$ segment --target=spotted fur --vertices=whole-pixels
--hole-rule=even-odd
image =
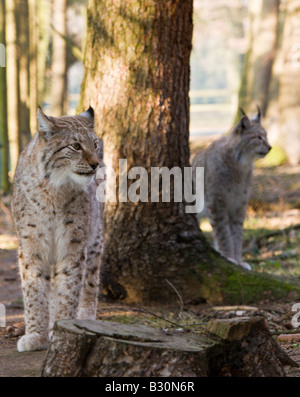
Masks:
[[[195,167],[204,167],[204,182],[205,210],[198,217],[208,216],[212,226],[215,247],[220,253],[231,261],[249,270],[250,266],[242,261],[242,243],[243,225],[250,196],[253,167],[254,160],[264,156],[270,151],[271,147],[268,142],[266,132],[260,123],[260,113],[251,121],[245,114],[233,129],[230,134],[222,137],[214,142],[206,149],[197,154],[192,162],[194,179],[195,184]]]
[[[96,198],[96,187],[95,174],[101,160],[101,147],[93,128],[94,115],[91,108],[78,116],[67,116],[59,118],[48,117],[39,108],[38,113],[39,131],[21,154],[14,177],[13,212],[19,243],[19,267],[22,284],[25,314],[26,333],[18,342],[18,350],[22,351],[42,349],[47,345],[49,332],[56,320],[76,317],[94,319],[96,315],[101,247],[102,241],[101,207]]]

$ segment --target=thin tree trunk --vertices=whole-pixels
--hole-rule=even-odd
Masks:
[[[37,2],[38,14],[38,31],[39,35],[37,56],[38,70],[38,90],[38,104],[42,105],[45,92],[45,80],[46,64],[46,60],[49,48],[50,36],[51,14],[51,0],[47,0],[42,2],[40,1]]]
[[[250,18],[249,41],[247,53],[246,52],[239,97],[239,106],[248,111],[256,111],[256,105],[260,106],[263,114],[265,114],[267,110],[269,98],[269,87],[271,79],[273,63],[275,58],[278,36],[279,10],[279,0],[258,0],[250,2]]]
[[[6,43],[5,24],[5,0],[0,0],[0,63],[1,63],[0,68],[0,121],[1,150],[1,186],[4,192],[7,192],[9,189],[9,181],[8,177],[9,167],[9,152],[8,137],[7,114],[7,95],[6,72],[6,56],[5,47]]]
[[[28,0],[18,0],[18,11],[17,15],[18,19],[17,29],[18,35],[18,43],[19,57],[18,61],[19,79],[19,91],[20,89],[19,97],[18,110],[19,114],[18,117],[20,138],[21,150],[25,147],[31,138],[30,129],[30,98],[29,75],[29,34],[28,23],[29,19],[28,6]]]
[[[30,125],[31,135],[35,134],[37,130],[37,120],[36,113],[37,115],[38,95],[38,70],[37,66],[38,48],[38,27],[37,4],[37,0],[28,0],[29,6],[29,54],[30,58],[29,63],[29,73],[30,79],[29,79],[30,117]]]
[[[96,131],[102,135],[104,142],[104,161],[107,167],[113,168],[117,174],[116,187],[117,195],[123,192],[124,184],[134,188],[131,180],[127,178],[126,171],[138,166],[146,168],[150,177],[152,167],[177,167],[183,173],[184,167],[189,167],[189,90],[190,70],[189,63],[193,27],[192,20],[193,4],[192,0],[141,1],[137,0],[125,4],[122,0],[112,2],[108,0],[90,0],[88,8],[88,28],[85,59],[85,74],[82,86],[81,108],[93,105],[96,116]],[[171,202],[162,202],[160,193],[160,202],[151,201],[151,194],[157,193],[152,188],[148,178],[148,202],[126,202],[126,195],[106,202],[104,218],[105,229],[101,273],[102,294],[109,298],[117,299],[125,298],[129,301],[162,301],[178,299],[177,292],[186,300],[203,298],[214,302],[223,301],[244,303],[263,298],[268,290],[271,295],[282,299],[292,290],[299,296],[300,287],[280,279],[248,272],[227,262],[210,247],[199,230],[195,215],[185,213],[185,203],[173,200],[174,187],[171,183]],[[111,193],[113,177],[107,175],[107,194]],[[119,159],[127,159],[127,168],[119,170]],[[126,176],[120,183],[118,177]]]
[[[65,106],[67,91],[67,76],[66,53],[66,42],[61,36],[66,36],[66,20],[67,0],[53,0],[53,12],[52,16],[53,20],[52,47],[52,78],[51,111],[54,116],[63,116],[66,112]]]
[[[7,61],[7,85],[9,88],[7,92],[8,118],[8,129],[10,153],[11,171],[14,174],[20,152],[19,130],[18,115],[19,82],[18,75],[18,58],[17,37],[16,14],[16,0],[6,0],[6,29]]]

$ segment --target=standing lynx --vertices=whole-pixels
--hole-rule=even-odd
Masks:
[[[260,110],[257,116],[251,121],[245,114],[229,134],[220,138],[210,145],[207,149],[202,151],[196,155],[192,163],[194,175],[195,175],[195,167],[204,167],[204,184],[206,213],[208,216],[212,226],[215,247],[220,253],[231,261],[251,271],[250,266],[242,261],[242,243],[243,225],[250,196],[253,165],[255,159],[263,157],[270,151],[271,147],[267,140],[266,132],[261,125],[260,114]]]
[[[26,333],[18,342],[18,351],[42,350],[47,344],[49,331],[56,320],[76,317],[94,319],[96,315],[102,231],[100,203],[96,200],[96,189],[95,174],[101,158],[99,141],[93,130],[94,118],[93,108],[77,116],[68,116],[57,118],[46,116],[40,108],[38,112],[38,132],[20,156],[14,179],[13,211],[19,243],[19,265],[24,301]]]

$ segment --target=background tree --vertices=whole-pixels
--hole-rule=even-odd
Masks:
[[[279,142],[284,149],[290,164],[295,165],[300,163],[300,131],[299,127],[300,121],[300,94],[298,89],[300,82],[300,18],[300,0],[288,0],[286,6],[286,14],[283,33],[282,44],[282,50],[280,54],[282,64],[281,71],[279,78],[279,95],[278,99],[279,111]]]
[[[9,153],[8,138],[7,115],[7,95],[6,72],[6,56],[5,51],[6,41],[5,26],[6,28],[5,19],[5,0],[0,0],[0,42],[1,48],[0,59],[1,63],[0,70],[0,84],[1,88],[0,93],[0,133],[1,141],[0,139],[1,147],[1,185],[4,192],[7,192],[9,189],[8,170],[9,172]]]
[[[18,116],[19,116],[19,89],[18,66],[18,57],[17,34],[17,21],[16,17],[17,13],[17,0],[6,0],[6,48],[7,58],[6,63],[7,69],[7,87],[10,87],[7,91],[8,122],[9,143],[10,153],[10,168],[13,174],[16,167],[18,158],[21,151],[21,144],[20,140]]]
[[[66,40],[62,37],[66,36],[66,22],[67,0],[53,0],[52,19],[52,24],[53,28],[52,33],[52,85],[51,104],[52,114],[55,116],[61,116],[66,114],[67,74],[66,51]]]
[[[36,116],[37,112],[38,96],[38,81],[39,77],[38,64],[38,41],[39,43],[38,17],[37,0],[28,0],[28,14],[29,18],[28,22],[29,28],[29,100],[30,122],[30,128],[31,134],[29,134],[29,138],[34,135],[37,130],[37,123]],[[45,8],[46,13],[47,8]]]
[[[31,138],[30,129],[30,94],[31,90],[30,83],[30,62],[31,58],[30,53],[29,21],[29,13],[28,0],[18,0],[16,13],[17,23],[17,36],[18,56],[17,60],[18,70],[18,115],[20,150],[23,149]]]
[[[246,53],[239,97],[239,106],[253,111],[255,104],[260,105],[266,117],[265,122],[271,142],[274,147],[273,158],[276,154],[281,161],[285,159],[292,165],[300,164],[300,142],[298,109],[300,105],[300,97],[296,88],[300,80],[300,66],[299,55],[300,51],[299,16],[299,8],[300,2],[296,0],[281,1],[277,0],[260,0],[250,3],[250,20],[249,47]]]
[[[256,112],[256,104],[260,107],[264,115],[267,110],[269,98],[269,90],[272,74],[272,69],[276,53],[279,29],[279,8],[280,0],[259,0],[249,2],[249,19],[248,48],[245,57],[239,96],[239,106],[248,111]]]
[[[149,175],[151,167],[178,167],[182,170],[189,165],[189,106],[190,56],[193,26],[192,20],[193,0],[140,1],[136,0],[126,4],[122,1],[90,0],[88,7],[88,27],[85,57],[85,74],[82,86],[81,110],[92,104],[96,112],[96,131],[100,132],[104,142],[106,166],[114,168],[118,177],[127,171],[118,169],[119,159],[127,159],[129,171],[134,166],[146,167]],[[298,287],[268,276],[247,272],[227,262],[211,249],[200,232],[194,215],[185,213],[184,202],[173,202],[171,189],[171,202],[123,202],[119,200],[106,203],[104,218],[105,228],[101,275],[103,294],[111,298],[125,298],[129,301],[164,301],[175,298],[175,289],[186,299],[205,298],[213,301],[228,300],[232,302],[249,301],[263,297],[267,289],[281,299],[290,290],[300,291]],[[121,189],[117,178],[117,193]],[[149,184],[149,197],[152,192]],[[129,178],[126,183],[131,184]]]
[[[15,0],[6,2],[7,59],[7,84],[9,88],[7,93],[8,101],[8,121],[9,143],[12,175],[13,175],[19,155],[31,138],[31,131],[36,131],[37,90],[37,33],[36,0]]]
[[[44,100],[46,91],[46,83],[47,61],[47,57],[49,57],[48,50],[49,52],[51,17],[51,0],[46,0],[44,1],[38,1],[37,4],[38,35],[37,62],[38,66],[37,67],[38,70],[37,77],[38,104],[42,104]],[[32,130],[35,131],[35,129]]]
[[[1,122],[7,125],[7,131],[9,139],[9,146],[2,142],[3,150],[1,173],[3,173],[3,189],[7,190],[7,180],[12,179],[18,158],[22,150],[37,130],[36,121],[37,104],[51,107],[50,113],[60,115],[69,113],[67,93],[67,78],[68,66],[74,62],[82,54],[80,49],[85,23],[80,15],[85,5],[85,0],[75,0],[70,2],[71,16],[76,22],[72,28],[72,38],[68,38],[67,25],[67,1],[57,1],[54,5],[52,0],[15,0],[11,1],[3,0],[3,5],[7,4],[1,15],[2,24],[1,29],[1,48],[5,48],[5,40],[4,33],[6,29],[6,64],[7,68],[1,69],[1,100],[7,111],[7,119],[1,116]],[[81,75],[77,72],[77,80],[73,79],[72,84],[73,102],[71,108],[78,101]],[[72,42],[74,36],[77,43]],[[0,132],[4,134],[5,128]],[[69,44],[70,50],[66,51]],[[53,78],[51,82],[51,73]]]

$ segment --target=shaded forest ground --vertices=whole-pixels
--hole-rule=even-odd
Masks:
[[[286,275],[300,278],[300,167],[279,166],[271,168],[256,168],[254,177],[252,197],[245,224],[244,260],[251,264],[254,270]],[[267,321],[270,329],[290,356],[300,364],[300,335],[290,333],[295,331],[292,326],[291,321],[294,314],[291,309],[294,302],[290,296],[290,302],[275,302],[267,299],[250,306],[241,300],[239,307],[213,306],[207,303],[194,305],[190,302],[182,302],[174,296],[174,301],[163,307],[126,306],[121,303],[112,304],[100,303],[98,311],[98,318],[134,324],[144,324],[166,329],[170,327],[181,328],[184,333],[185,327],[195,332],[203,328],[210,319],[249,315],[262,315]],[[6,306],[7,321],[6,328],[0,328],[0,376],[38,376],[40,367],[46,352],[19,353],[16,350],[17,338],[24,333],[22,296],[17,266],[17,242],[9,212],[10,204],[10,197],[2,197],[0,208],[0,302]],[[211,229],[207,221],[203,222],[202,227],[207,238],[211,240]],[[288,376],[300,377],[300,368],[287,368]]]

